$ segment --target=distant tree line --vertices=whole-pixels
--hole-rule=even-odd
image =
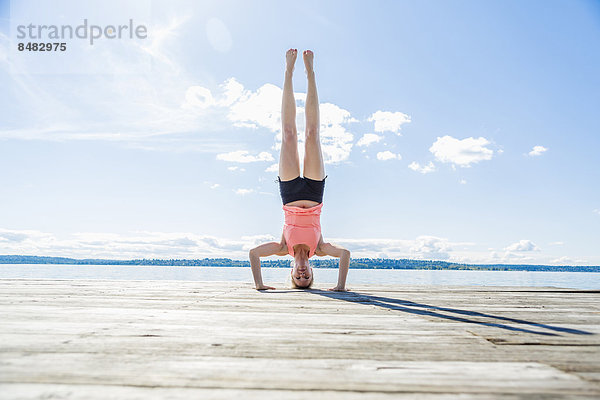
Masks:
[[[600,272],[600,266],[575,266],[508,264],[466,264],[432,260],[395,259],[373,258],[353,258],[350,263],[350,268],[361,269],[408,269],[431,270],[482,270],[505,271],[553,271],[576,272]],[[179,259],[142,259],[124,260],[102,259],[80,259],[60,257],[28,256],[20,255],[0,255],[0,264],[60,264],[83,265],[114,265],[167,266],[246,267],[250,267],[249,260],[234,260],[227,258]],[[280,268],[291,267],[290,259],[266,259],[261,261],[261,265],[265,267]],[[311,264],[317,268],[338,268],[338,259],[312,259]]]

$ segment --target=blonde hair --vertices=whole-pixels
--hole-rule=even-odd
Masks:
[[[308,285],[306,286],[298,286],[292,276],[292,274],[288,274],[289,286],[292,289],[310,289],[312,286],[314,282],[314,274],[315,273],[311,274],[311,279]],[[295,264],[295,260],[291,260],[290,264],[292,268],[292,270]]]

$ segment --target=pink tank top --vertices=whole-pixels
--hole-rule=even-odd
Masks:
[[[313,207],[305,208],[284,205],[283,208],[285,216],[285,220],[283,232],[287,245],[289,254],[294,256],[294,245],[300,244],[304,244],[308,245],[310,249],[309,253],[309,257],[314,255],[321,236],[320,216],[323,202]]]

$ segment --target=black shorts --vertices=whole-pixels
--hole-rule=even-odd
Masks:
[[[326,176],[323,180],[315,180],[299,176],[297,178],[287,181],[283,181],[278,177],[280,193],[284,205],[290,202],[298,200],[309,200],[322,203]]]

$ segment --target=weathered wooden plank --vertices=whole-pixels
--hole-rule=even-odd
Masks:
[[[257,292],[245,283],[157,281],[104,281],[0,280],[0,382],[12,398],[63,397],[94,398],[95,386],[124,398],[196,395],[212,398],[232,396],[294,398],[385,398],[403,396],[414,398],[441,398],[458,395],[465,398],[522,398],[533,395],[551,398],[600,396],[600,297],[597,292],[532,288],[360,286],[360,293],[282,290],[274,292]]]
[[[509,400],[532,399],[532,394],[472,393],[463,393],[459,394],[403,392],[389,393],[371,391],[367,393],[352,391],[341,391],[281,390],[201,388],[177,387],[155,387],[154,388],[129,386],[93,385],[30,384],[0,384],[0,392],[9,393],[14,397],[22,400],[37,399],[84,399],[89,400],[126,399],[161,400],[170,399],[202,399],[221,400],[242,399],[254,400],[258,399],[265,400],[303,400],[307,399],[322,400],[360,400],[364,399],[375,400],[393,400],[397,399],[424,400],[453,400],[458,398],[462,400]],[[569,395],[568,399],[579,400],[597,399],[594,395]],[[545,395],[543,399],[557,399],[564,397],[560,395]]]
[[[292,390],[329,390],[395,392],[402,391],[460,393],[536,393],[540,391],[559,393],[590,394],[595,393],[595,385],[578,377],[540,363],[419,361],[407,362],[346,359],[284,359],[225,357],[198,357],[191,355],[146,355],[142,359],[136,354],[125,353],[119,355],[70,353],[66,354],[33,354],[26,357],[6,354],[2,363],[11,367],[2,373],[2,382],[15,383],[37,382],[41,383],[134,385],[144,387],[179,386],[187,387]],[[290,371],[297,371],[296,375],[290,375]],[[31,364],[38,366],[32,371]],[[156,368],[148,369],[152,364]]]

